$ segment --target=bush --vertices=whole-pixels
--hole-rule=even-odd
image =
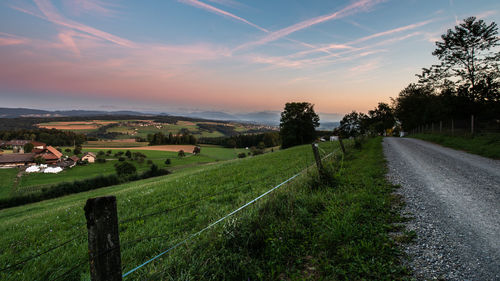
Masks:
[[[149,165],[153,164],[153,161],[151,160],[147,160],[147,164]]]
[[[112,150],[108,150],[106,153],[107,155],[111,155],[112,154]]]
[[[185,152],[183,150],[179,150],[178,153],[178,157],[185,157]]]
[[[261,149],[255,147],[251,147],[251,153],[253,156],[262,154],[265,152],[263,151],[265,150]]]
[[[70,153],[72,150],[70,148],[66,148],[65,151],[65,152]]]
[[[96,161],[98,163],[106,163],[106,159],[104,158],[97,158]]]
[[[130,159],[132,155],[132,154],[130,150],[127,150],[125,154],[126,157]]]
[[[105,152],[103,151],[99,151],[97,154],[97,156],[104,156],[105,154]]]
[[[118,161],[122,162],[126,160],[126,158],[124,157],[120,157],[119,156]]]
[[[243,152],[238,154],[238,158],[245,158],[246,156],[247,155]]]
[[[82,152],[81,148],[76,148],[73,150],[73,154],[76,155],[78,155],[82,153]]]
[[[127,176],[136,174],[137,170],[135,166],[132,163],[128,162],[123,162],[115,164],[115,169],[118,176]]]
[[[169,158],[167,158],[164,163],[167,165],[170,165],[171,163],[171,159]]]
[[[41,164],[45,164],[46,162],[44,158],[40,156],[38,156],[34,158],[34,160],[35,164],[39,165]]]

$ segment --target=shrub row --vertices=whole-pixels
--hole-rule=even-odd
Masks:
[[[135,174],[124,177],[119,177],[115,174],[104,176],[99,176],[83,180],[71,182],[63,182],[47,188],[42,188],[40,192],[19,196],[1,199],[0,200],[0,209],[8,208],[55,198],[67,195],[91,190],[114,185],[147,178],[165,175],[171,173],[165,169],[159,169],[157,165],[152,164],[150,169],[140,174]]]

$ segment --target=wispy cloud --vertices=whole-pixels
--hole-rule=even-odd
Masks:
[[[243,18],[224,10],[220,9],[208,4],[201,2],[197,0],[178,0],[179,2],[187,4],[195,7],[200,8],[213,13],[231,18],[239,21],[249,25],[259,30],[269,34],[270,32],[269,30],[251,22]],[[311,44],[288,38],[285,38],[289,41],[303,46],[309,48],[313,49],[318,48]],[[212,2],[218,2],[218,0]],[[322,51],[328,53],[328,51]]]
[[[118,6],[115,4],[109,3],[98,0],[74,0],[72,1],[63,1],[63,4],[74,14],[79,15],[83,13],[92,14],[98,14],[102,16],[112,17],[117,15],[117,11],[114,9]]]
[[[116,44],[125,47],[135,47],[135,44],[131,41],[89,26],[67,19],[58,13],[56,9],[49,0],[33,0],[39,9],[42,13],[45,19],[57,25],[75,30],[89,34],[99,38]],[[25,11],[29,14],[36,15],[29,11]],[[23,9],[17,9],[20,11],[24,11]]]
[[[329,14],[309,19],[295,24],[271,33],[260,39],[256,41],[246,43],[239,46],[234,51],[248,48],[254,46],[262,45],[279,39],[284,37],[293,33],[318,24],[328,21],[345,17],[359,12],[368,10],[377,4],[386,1],[382,0],[362,0],[355,2],[340,10]]]
[[[199,8],[203,9],[210,12],[228,17],[244,23],[247,24],[264,32],[269,32],[268,30],[245,19],[241,17],[235,15],[231,13],[215,7],[211,5],[201,2],[197,0],[179,0],[179,2],[183,3]]]
[[[6,33],[0,32],[0,46],[18,45],[27,43],[28,41],[29,43],[29,39]]]

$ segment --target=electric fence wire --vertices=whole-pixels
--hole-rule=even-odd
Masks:
[[[0,269],[0,273],[6,270],[18,267],[32,260],[42,256],[49,253],[74,241],[84,235],[78,235],[62,243],[52,247],[38,254],[29,257],[12,265],[10,265]]]
[[[280,187],[294,179],[305,171],[309,169],[309,166],[303,170],[277,185],[250,201],[241,206],[235,210],[226,215],[197,232],[189,236],[183,240],[177,243],[150,259],[130,270],[122,275],[123,278],[133,273],[148,264],[159,258],[165,254],[178,247],[191,240],[205,231],[211,228],[231,216],[252,204],[263,197]],[[333,154],[333,152],[324,157],[325,158]]]
[[[123,220],[118,223],[122,224],[127,223],[132,221],[136,221],[145,218],[149,217],[163,214],[180,208],[188,206],[193,205],[202,201],[209,198],[235,190],[241,188],[241,186],[247,186],[257,181],[263,179],[257,179],[255,180],[246,182],[246,183],[236,185],[235,187],[224,190],[211,194],[205,195],[196,199],[186,202],[174,207],[168,208],[163,210],[150,213],[135,217],[128,218]]]

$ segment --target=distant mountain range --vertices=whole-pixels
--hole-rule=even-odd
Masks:
[[[246,122],[278,126],[280,119],[280,111],[265,111],[245,113],[230,113],[219,111],[199,111],[189,112],[161,113],[149,112],[147,113],[135,111],[105,111],[83,110],[59,110],[53,111],[33,109],[23,108],[0,108],[0,118],[36,117],[65,117],[88,116],[99,116],[108,115],[112,116],[121,115],[147,116],[162,115],[182,116],[186,117],[227,121]],[[343,115],[335,114],[319,113],[321,125],[319,129],[324,130],[330,130],[338,126],[338,121]]]

